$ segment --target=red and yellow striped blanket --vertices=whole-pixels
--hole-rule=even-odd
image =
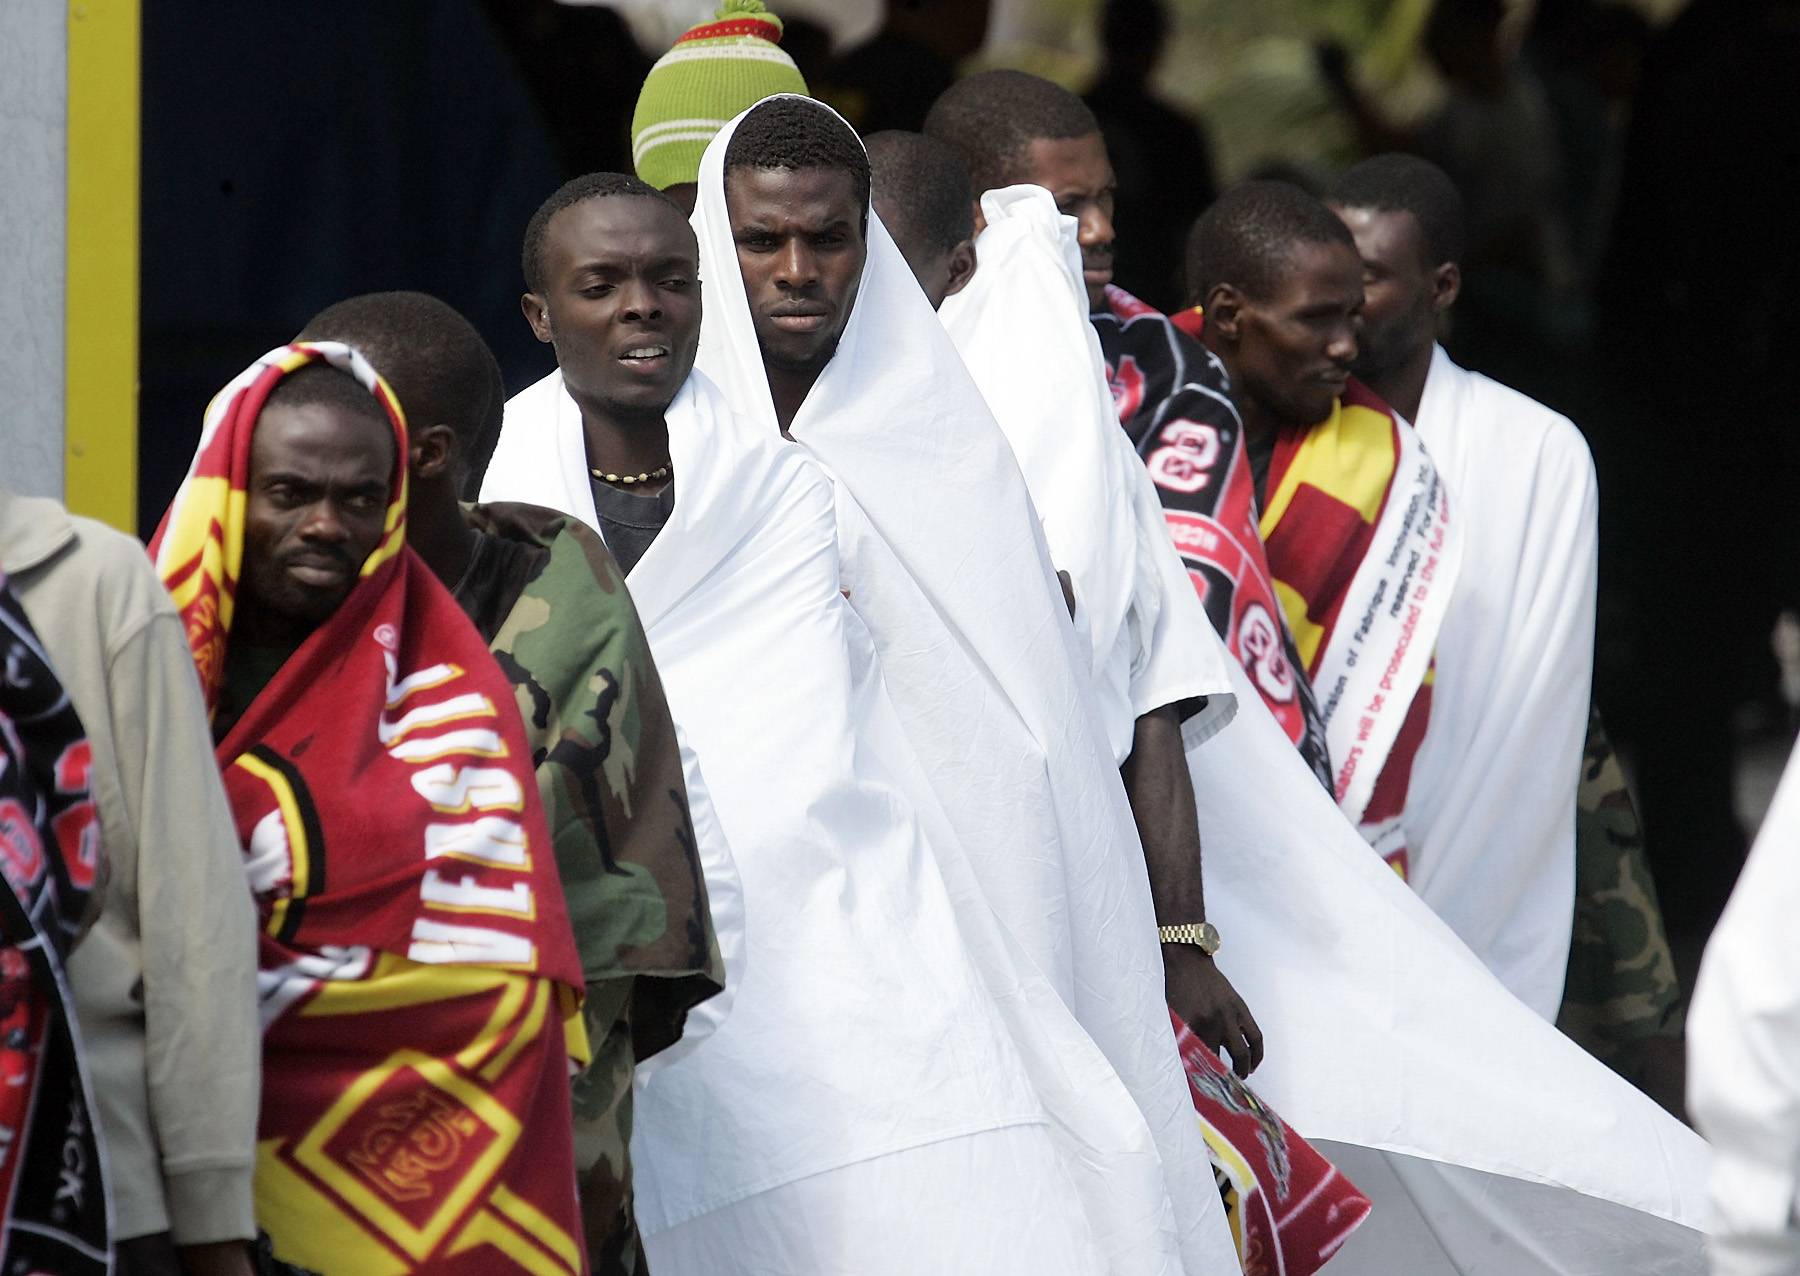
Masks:
[[[1099,338],[1120,424],[1136,446],[1155,485],[1174,544],[1219,636],[1245,669],[1264,704],[1322,785],[1329,787],[1330,775],[1323,720],[1284,623],[1257,523],[1256,499],[1239,414],[1231,399],[1223,366],[1197,342],[1198,310],[1170,319],[1116,286],[1107,287],[1108,310],[1090,317]]]
[[[1455,574],[1459,548],[1445,486],[1415,434],[1384,402],[1353,379],[1329,418],[1307,430],[1285,431],[1277,441],[1259,526],[1283,612],[1323,715],[1336,798],[1372,846],[1405,876],[1407,849],[1402,818],[1413,762],[1429,721],[1433,650]]]
[[[1354,377],[1328,419],[1307,429],[1286,431],[1277,441],[1257,530],[1287,629],[1323,723],[1334,796],[1365,838],[1404,877],[1408,868],[1403,813],[1415,757],[1429,721],[1434,646],[1460,561],[1460,542],[1445,486],[1413,429]],[[1194,307],[1172,318],[1173,325],[1198,340],[1203,330],[1203,313]]]

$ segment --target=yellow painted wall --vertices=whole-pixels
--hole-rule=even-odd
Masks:
[[[76,0],[68,5],[67,246],[65,289],[65,499],[71,509],[131,532],[136,532],[139,279],[139,168],[140,0]]]

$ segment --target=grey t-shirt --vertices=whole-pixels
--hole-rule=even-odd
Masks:
[[[592,488],[603,539],[624,573],[628,574],[648,549],[671,516],[675,497],[674,482],[670,481],[659,493],[644,493],[625,489],[593,479]]]

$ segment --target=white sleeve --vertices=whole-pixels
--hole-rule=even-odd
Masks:
[[[1791,762],[1729,904],[1707,947],[1688,1020],[1690,1112],[1715,1149],[1710,1190],[1713,1214],[1710,1248],[1714,1276],[1789,1276],[1800,1271],[1800,1224],[1795,1217],[1800,1195],[1800,951],[1792,941],[1795,917],[1800,914],[1800,767]]]

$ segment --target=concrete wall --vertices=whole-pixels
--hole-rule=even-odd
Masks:
[[[63,483],[66,46],[66,6],[53,0],[3,0],[0,4],[0,485],[15,492],[62,497]]]

